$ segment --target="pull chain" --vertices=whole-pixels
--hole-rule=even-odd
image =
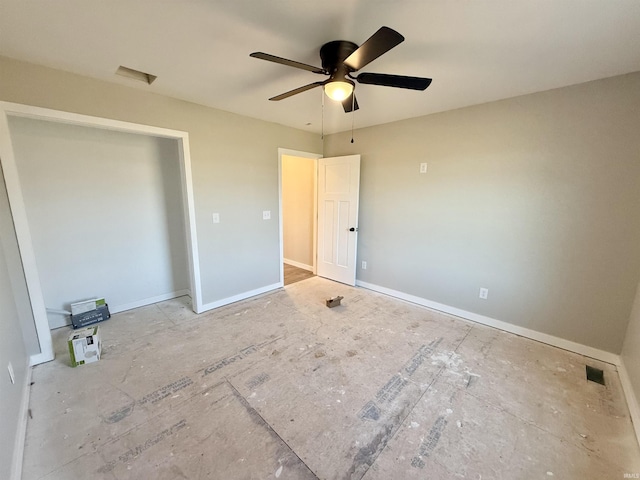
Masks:
[[[322,100],[321,101],[322,107],[322,111],[321,130],[321,140],[325,139],[324,138],[324,96],[325,98],[324,89],[324,85],[321,91]]]
[[[351,142],[349,142],[353,144],[354,142],[353,134],[354,130],[355,109],[355,93],[352,93],[352,115]]]

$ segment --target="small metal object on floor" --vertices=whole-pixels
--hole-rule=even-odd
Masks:
[[[326,300],[326,305],[327,307],[332,308],[341,305],[341,300],[345,297],[341,296],[337,296],[327,299]]]

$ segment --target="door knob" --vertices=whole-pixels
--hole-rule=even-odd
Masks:
[[[353,227],[352,227],[348,230],[351,232],[357,232],[358,229]]]

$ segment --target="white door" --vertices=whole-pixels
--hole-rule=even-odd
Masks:
[[[318,159],[318,248],[317,275],[346,284],[355,285],[358,217],[359,184],[360,172],[360,155],[324,158]]]

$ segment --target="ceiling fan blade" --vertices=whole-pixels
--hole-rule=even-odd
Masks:
[[[250,57],[256,58],[280,64],[309,71],[316,73],[321,74],[325,73],[322,68],[283,58],[261,52],[255,52],[250,54]]]
[[[359,83],[385,86],[417,90],[425,90],[431,83],[433,79],[427,78],[396,75],[392,75],[373,73],[361,73],[356,79]]]
[[[359,109],[358,103],[354,93],[352,93],[349,97],[342,101],[342,103],[345,113],[349,113],[351,112]]]
[[[356,50],[344,60],[344,64],[355,71],[359,70],[380,56],[396,46],[404,40],[403,36],[389,27],[383,26],[366,41]]]
[[[292,96],[306,91],[316,87],[324,85],[327,82],[315,82],[310,84],[309,84],[287,92],[271,98],[269,100],[273,101],[277,101],[285,99]]]

